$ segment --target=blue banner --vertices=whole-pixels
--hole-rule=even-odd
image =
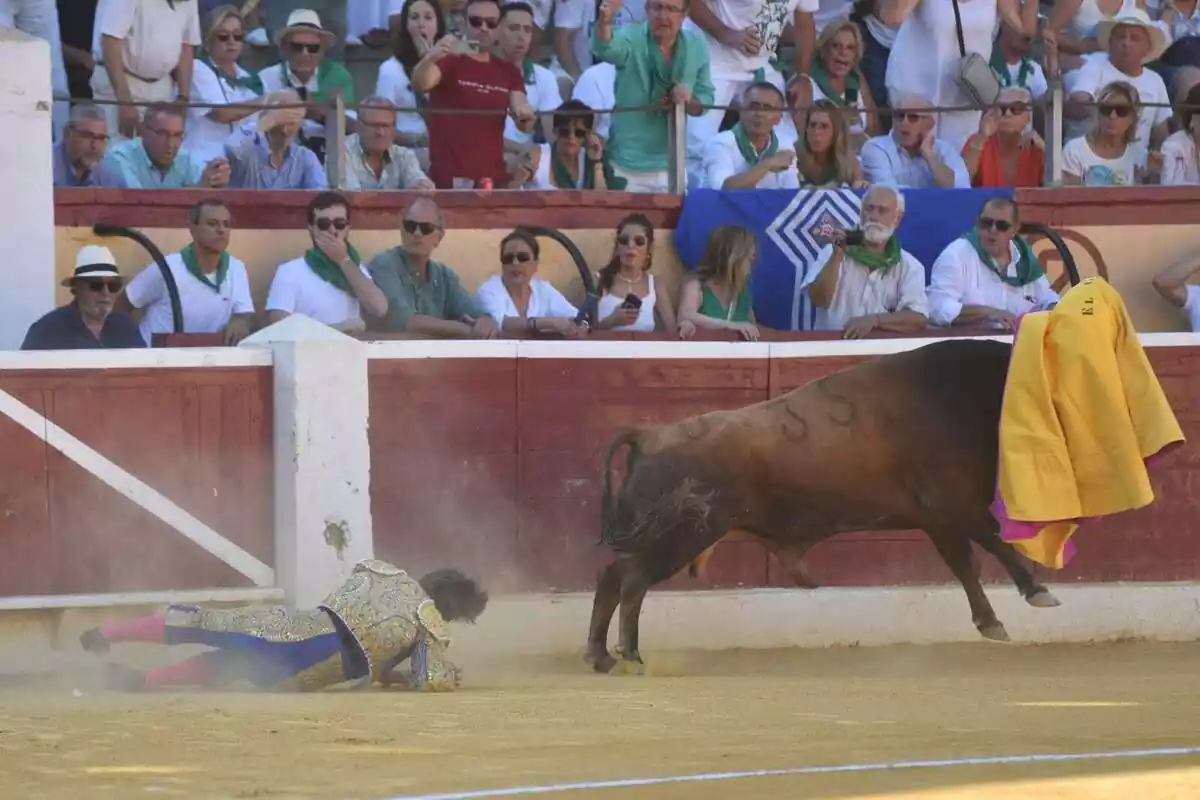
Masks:
[[[797,292],[809,270],[821,267],[813,262],[835,228],[849,229],[858,225],[863,190],[833,189],[784,190],[780,189],[737,190],[728,191],[700,189],[687,192],[675,234],[675,246],[686,269],[693,270],[702,255],[709,231],[724,223],[747,227],[758,235],[760,251],[751,284],[756,318],[767,327],[779,330],[811,330],[815,313],[805,294]],[[981,206],[989,197],[1012,196],[1012,189],[903,189],[906,210],[899,229],[900,244],[926,267],[927,282],[930,268],[945,246],[973,226]]]

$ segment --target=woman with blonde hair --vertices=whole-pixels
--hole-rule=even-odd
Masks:
[[[845,120],[838,107],[828,100],[816,100],[805,113],[793,112],[799,133],[795,146],[797,158],[796,165],[800,186],[804,188],[862,188],[866,186],[859,160],[851,148]]]
[[[190,98],[192,102],[219,105],[224,107],[194,107],[190,109],[184,146],[201,164],[225,156],[225,144],[239,144],[256,121],[254,117],[263,105],[261,81],[237,64],[244,50],[245,28],[243,15],[235,5],[221,5],[212,9],[205,18],[203,41],[193,67]]]
[[[1097,91],[1093,125],[1086,135],[1067,142],[1062,151],[1063,185],[1107,186],[1118,185],[1133,185],[1140,183],[1147,164],[1147,148],[1137,138],[1138,120],[1140,108],[1139,93],[1133,85],[1124,81],[1113,81]]]
[[[857,146],[870,137],[883,133],[883,128],[873,96],[860,70],[864,47],[861,30],[856,24],[848,19],[826,25],[816,44],[816,53],[808,76],[800,76],[792,81],[788,89],[789,99],[793,108],[807,108],[817,101],[826,100],[836,108],[844,118],[848,134]]]
[[[682,331],[688,322],[697,329],[737,331],[745,340],[754,341],[761,336],[755,322],[749,285],[751,272],[759,250],[755,234],[747,228],[735,225],[721,225],[714,229],[707,239],[704,253],[694,274],[689,276],[682,287],[678,315]]]

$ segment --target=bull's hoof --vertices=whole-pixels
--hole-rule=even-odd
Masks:
[[[593,653],[589,652],[585,657],[585,662],[590,664],[596,673],[605,674],[610,673],[617,663],[616,659],[606,651],[600,653]]]
[[[81,646],[84,651],[99,654],[103,654],[108,653],[110,648],[107,640],[98,628],[93,628],[85,631],[81,634],[79,638]]]
[[[630,659],[622,658],[617,662],[612,674],[619,675],[636,675],[640,676],[645,674],[645,664],[640,658],[634,659]]]
[[[1002,623],[998,622],[978,626],[979,633],[986,639],[1001,642],[1009,642],[1010,638]]]
[[[1040,587],[1024,598],[1030,606],[1037,608],[1048,608],[1059,607],[1061,603],[1049,590],[1043,587]]]

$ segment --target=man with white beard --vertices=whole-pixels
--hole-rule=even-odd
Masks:
[[[862,199],[860,231],[836,231],[831,242],[818,255],[800,290],[807,291],[811,302],[817,309],[815,330],[842,330],[845,338],[863,338],[876,331],[916,333],[927,328],[929,308],[925,285],[925,268],[915,257],[901,248],[896,233],[905,210],[904,196],[894,187],[878,185],[868,190]]]

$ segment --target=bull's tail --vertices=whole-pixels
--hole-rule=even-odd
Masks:
[[[601,511],[602,519],[600,542],[612,546],[618,537],[614,531],[614,506],[615,502],[612,489],[612,459],[621,447],[628,445],[629,450],[626,462],[626,477],[631,472],[640,453],[638,428],[629,428],[617,434],[610,443],[605,453],[603,465],[603,494]]]

